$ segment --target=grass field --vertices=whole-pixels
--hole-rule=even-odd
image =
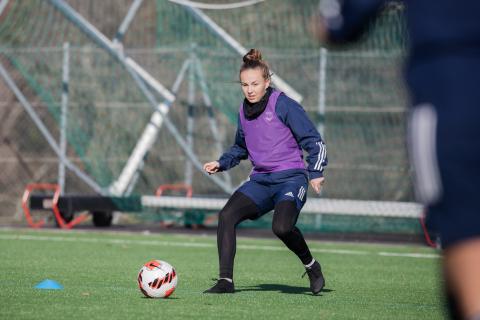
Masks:
[[[217,254],[215,237],[197,236],[75,231],[64,232],[52,230],[42,231],[0,229],[0,319],[217,319],[444,319],[438,279],[439,259],[437,252],[424,247],[308,241],[315,256],[321,261],[326,279],[326,290],[317,296],[312,296],[308,288],[308,277],[302,278],[303,268],[295,256],[285,249],[279,240],[239,238],[235,274],[236,293],[232,295],[207,295],[201,293],[212,284],[217,274]],[[169,299],[145,299],[137,288],[136,277],[142,264],[153,258],[167,261],[174,265],[179,276],[178,288]],[[33,289],[36,284],[47,278],[55,280],[64,286],[64,290],[45,290]]]

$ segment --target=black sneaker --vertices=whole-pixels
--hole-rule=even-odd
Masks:
[[[321,270],[321,266],[320,265],[316,260],[313,265],[311,267],[307,268],[305,272],[302,277],[304,277],[307,273],[310,281],[310,288],[313,294],[318,294],[323,288],[325,284],[325,280]]]
[[[203,292],[206,293],[213,293],[217,294],[228,293],[234,293],[234,283],[224,279],[219,279],[215,285],[211,288]]]

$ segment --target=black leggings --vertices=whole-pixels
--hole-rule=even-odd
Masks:
[[[240,192],[235,192],[228,201],[224,208],[219,212],[219,220],[217,232],[217,242],[219,258],[220,272],[220,278],[228,278],[233,279],[233,267],[236,250],[236,226],[241,222],[248,219],[255,219],[260,213],[258,208],[252,200]],[[299,257],[303,264],[309,264],[312,260],[312,256],[302,234],[299,229],[295,226],[299,213],[298,209],[293,201],[281,201],[275,205],[272,226],[273,232],[284,242],[287,247]]]

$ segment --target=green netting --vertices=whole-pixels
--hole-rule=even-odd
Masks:
[[[247,47],[274,48],[278,50],[288,50],[292,49],[309,51],[318,48],[318,43],[309,34],[309,24],[313,14],[318,9],[319,0],[290,1],[286,0],[268,0],[255,5],[237,9],[227,10],[205,10],[205,13],[235,39]],[[206,35],[205,30],[191,14],[181,6],[172,3],[167,0],[156,0],[156,12],[157,16],[156,27],[156,46],[176,46],[196,42],[202,46],[218,49],[225,48],[211,35]],[[349,47],[348,49],[390,52],[403,50],[406,44],[405,31],[405,26],[402,15],[403,8],[401,4],[391,3],[374,26],[369,35],[360,42]],[[132,46],[139,42],[135,39],[127,39],[132,41]]]
[[[282,0],[268,0],[256,5],[232,10],[203,10],[209,17],[246,48],[255,47],[262,51],[273,71],[303,96],[302,104],[317,125],[323,121],[330,163],[326,173],[328,181],[323,196],[331,198],[375,200],[412,201],[410,174],[404,142],[406,100],[401,79],[401,64],[406,42],[402,5],[395,4],[388,6],[362,41],[345,49],[329,48],[323,56],[317,42],[307,33],[310,19],[318,4],[317,0],[294,1]],[[67,124],[68,158],[106,190],[117,179],[150,118],[153,108],[132,77],[120,62],[104,50],[47,1],[40,0],[10,1],[0,17],[0,59],[41,115],[54,136],[58,138],[61,104],[64,44],[69,43],[70,64],[68,119]],[[172,86],[185,60],[195,55],[205,76],[205,84],[212,102],[217,130],[224,150],[233,142],[238,107],[242,97],[237,81],[241,57],[182,6],[163,0],[144,0],[124,38],[124,51],[167,88]],[[131,194],[153,194],[159,185],[185,181],[187,157],[168,130],[163,125],[153,147],[146,155]],[[175,102],[167,115],[182,137],[187,137],[188,93],[189,82],[195,85],[193,151],[202,163],[219,157],[209,125],[211,119],[200,89],[201,78],[196,74],[190,77],[188,70]],[[101,0],[70,0],[69,4],[109,39],[114,37],[132,1]],[[32,124],[27,123],[33,134],[20,134],[25,123],[10,134],[17,137],[23,156],[35,157],[41,162],[48,148]],[[192,178],[194,195],[225,195],[224,190],[195,169]],[[231,171],[232,187],[237,186],[248,176],[250,165],[246,163]],[[84,185],[70,173],[67,177],[67,192],[85,191]],[[323,86],[325,90],[325,114],[319,114],[320,99],[319,92]],[[325,83],[320,83],[322,58],[325,63]],[[164,101],[159,94],[154,94],[158,101]],[[54,173],[48,176],[53,182],[56,178]]]

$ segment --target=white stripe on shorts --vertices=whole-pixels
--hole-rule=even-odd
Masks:
[[[415,190],[418,201],[426,205],[435,203],[440,198],[442,191],[441,180],[438,167],[436,144],[437,126],[437,115],[434,107],[430,104],[422,104],[414,108],[411,114],[409,125],[409,134],[408,138],[411,160],[414,166],[415,172]]]

